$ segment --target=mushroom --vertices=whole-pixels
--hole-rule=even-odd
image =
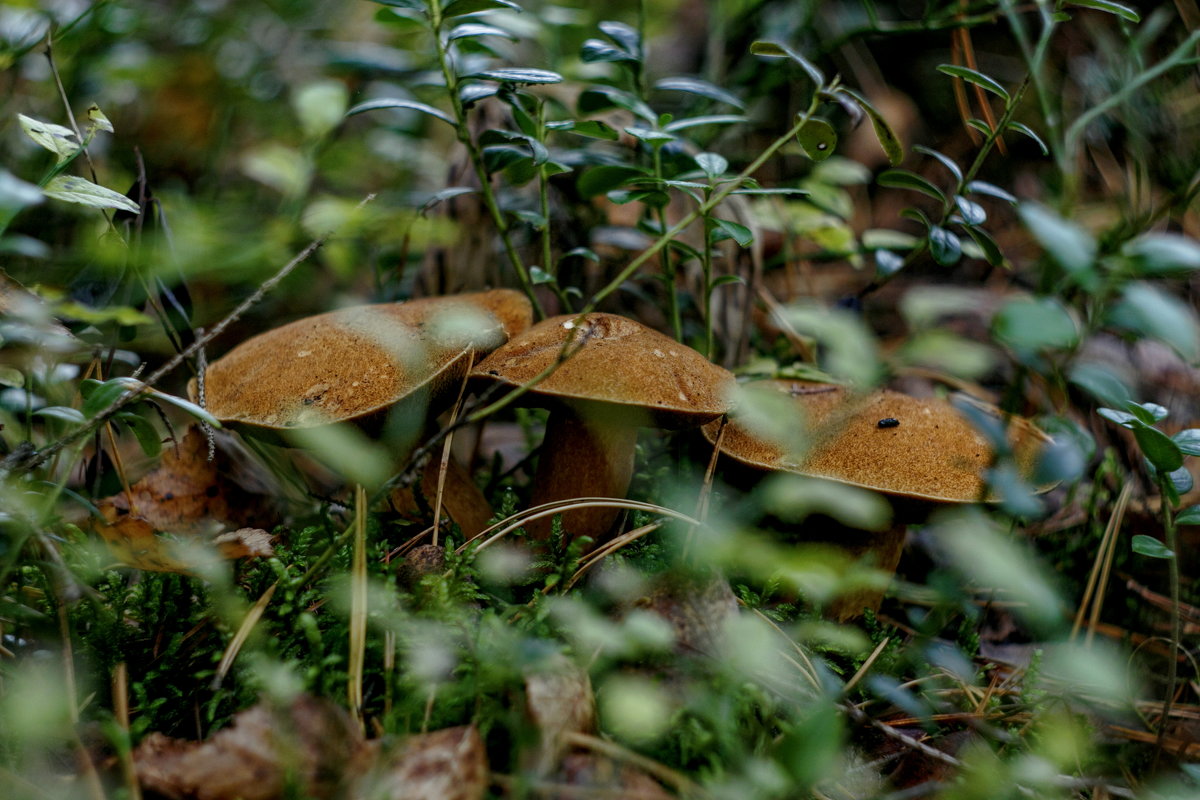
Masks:
[[[885,389],[856,397],[847,387],[803,381],[773,379],[750,384],[783,393],[793,402],[805,428],[808,449],[802,454],[787,453],[781,445],[761,439],[734,418],[727,423],[720,442],[721,453],[739,464],[758,470],[782,471],[866,488],[890,495],[902,517],[918,517],[935,505],[997,500],[988,490],[984,472],[993,463],[994,451],[987,439],[947,399],[917,398]],[[1051,439],[1025,419],[1010,417],[1005,431],[1018,469],[1024,476],[1032,475],[1040,449]],[[870,537],[858,548],[860,556],[869,553],[880,570],[893,573],[898,563],[906,530],[900,523],[886,533]],[[882,595],[871,591],[844,596],[829,613],[842,620],[859,614],[862,607],[877,607]],[[701,429],[708,442],[716,444],[720,425],[715,421]],[[980,405],[985,410],[998,416],[999,411]]]
[[[423,433],[428,420],[448,405],[466,374],[474,353],[487,353],[530,325],[532,314],[529,301],[518,292],[502,289],[474,294],[352,307],[297,320],[249,339],[209,366],[204,376],[206,409],[224,423],[233,423],[270,438],[284,431],[348,422],[376,431],[386,422],[414,440]],[[464,526],[470,509],[446,506],[452,518]],[[471,508],[486,502],[476,487],[468,481],[475,494],[466,501]],[[188,390],[194,399],[200,392],[194,378]]]
[[[708,361],[700,353],[627,317],[593,312],[582,317],[566,315],[544,320],[502,346],[477,365],[471,377],[516,386],[527,384],[568,355],[522,398],[530,405],[544,405],[551,409],[533,485],[533,505],[580,497],[624,498],[632,475],[637,429],[642,426],[676,429],[699,425],[725,414],[734,381],[732,374]],[[599,542],[612,525],[619,511],[595,506],[564,513],[562,526],[574,536],[588,536]],[[547,541],[551,530],[549,517],[531,521],[525,528],[532,540]]]

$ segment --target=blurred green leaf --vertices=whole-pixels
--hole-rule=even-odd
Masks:
[[[448,41],[453,41],[466,38],[491,37],[498,37],[517,42],[519,38],[510,32],[496,26],[478,23],[463,23],[452,29],[447,36]]]
[[[982,206],[960,195],[954,198],[956,206],[966,225],[971,226],[976,226],[984,224],[987,219],[986,213]]]
[[[344,83],[336,80],[324,80],[307,84],[299,88],[292,96],[292,104],[306,136],[311,139],[318,139],[335,129],[343,120],[348,105],[349,93]]]
[[[635,63],[639,61],[638,56],[622,48],[598,39],[589,39],[582,44],[581,59],[586,63],[616,63],[631,62]]]
[[[1067,308],[1053,297],[1016,299],[1005,302],[993,319],[992,328],[996,337],[1015,350],[1021,352],[1039,352],[1045,350],[1064,350],[1075,346],[1079,341],[1080,332],[1078,324]]]
[[[1140,274],[1151,277],[1186,273],[1200,269],[1200,243],[1191,238],[1177,234],[1159,233],[1148,233],[1130,240],[1122,248],[1122,255],[1129,259]]]
[[[0,211],[7,210],[14,212],[22,208],[42,203],[44,199],[42,189],[34,184],[28,183],[18,178],[6,170],[0,168]]]
[[[725,174],[728,168],[728,161],[723,157],[718,154],[705,152],[695,155],[694,159],[700,168],[710,180],[714,180]]]
[[[507,9],[519,12],[523,10],[520,5],[512,0],[453,0],[442,9],[443,18],[449,18],[491,10]],[[420,0],[399,0],[405,7],[409,7],[406,3],[413,2],[423,9],[425,4]]]
[[[1026,136],[1034,141],[1039,147],[1044,156],[1049,156],[1050,152],[1049,148],[1039,135],[1028,126],[1023,123],[1014,121],[1010,121],[1007,126],[1008,128],[1016,131]]]
[[[996,242],[988,232],[980,228],[971,226],[965,229],[969,237],[979,248],[985,260],[992,266],[999,266],[1005,263],[1004,256]]]
[[[929,156],[933,158],[949,171],[954,178],[957,185],[961,185],[964,179],[962,171],[956,162],[934,149],[920,145],[914,145],[913,150]]]
[[[1175,522],[1179,525],[1200,525],[1200,505],[1193,505],[1179,513],[1176,517]]]
[[[152,458],[158,456],[162,448],[162,437],[154,426],[145,418],[137,414],[128,412],[120,412],[113,417],[114,421],[120,422],[133,433],[145,455]]]
[[[1126,285],[1121,301],[1109,309],[1108,319],[1111,324],[1124,328],[1129,331],[1159,339],[1177,350],[1187,360],[1194,361],[1200,358],[1200,325],[1194,308],[1155,285],[1139,282]]]
[[[739,115],[704,115],[706,116],[688,117],[675,120],[663,126],[664,131],[674,133],[679,131],[706,125],[722,125],[742,123],[747,121],[746,117]]]
[[[1130,389],[1107,365],[1095,362],[1076,362],[1069,370],[1068,375],[1071,382],[1088,392],[1091,396],[1100,402],[1116,406],[1124,406],[1130,399]]]
[[[86,418],[79,410],[62,406],[47,406],[33,412],[35,416],[56,420],[73,424],[82,424],[86,422]]]
[[[748,247],[753,243],[754,237],[753,233],[748,227],[729,220],[714,218],[712,221],[715,227],[713,233],[722,235],[715,235],[710,239],[714,243],[725,238],[733,239],[740,247]]]
[[[1090,283],[1097,250],[1097,245],[1093,237],[1079,225],[1064,219],[1045,207],[1033,202],[1024,202],[1019,207],[1019,213],[1026,226],[1049,256],[1073,277],[1079,283],[1086,286]]]

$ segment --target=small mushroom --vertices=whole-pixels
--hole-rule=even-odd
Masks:
[[[376,430],[388,415],[408,428],[414,439],[423,432],[428,420],[449,406],[475,354],[487,353],[530,325],[532,314],[528,300],[518,292],[502,289],[480,293],[347,308],[297,320],[247,340],[210,365],[205,374],[205,400],[208,411],[224,423],[232,423],[269,438],[283,431],[347,422]],[[464,496],[446,496],[448,513],[462,526],[468,518],[489,518],[483,494],[468,481]],[[195,378],[189,385],[189,394],[196,399],[198,388]],[[437,459],[430,461],[436,483]]]
[[[721,453],[736,462],[756,470],[783,471],[870,489],[892,496],[894,504],[910,518],[928,512],[932,505],[996,500],[988,491],[984,473],[995,457],[991,444],[951,402],[936,398],[916,398],[886,389],[857,397],[846,387],[793,380],[766,380],[752,384],[790,397],[804,426],[808,448],[797,456],[777,444],[760,438],[733,419],[726,425],[721,441]],[[1007,436],[1019,471],[1026,476],[1032,474],[1040,449],[1051,439],[1023,418],[1007,419]],[[904,528],[902,524],[869,540],[860,550],[869,552],[879,570],[894,571],[903,546]],[[857,615],[863,606],[877,607],[881,597],[876,591],[847,596],[829,613],[843,619]],[[714,421],[701,429],[708,442],[716,444],[720,424]]]
[[[533,505],[580,497],[624,498],[632,475],[637,429],[642,426],[676,429],[700,425],[725,413],[734,380],[732,374],[708,361],[700,353],[627,317],[596,312],[582,317],[563,315],[542,321],[495,351],[475,367],[472,378],[520,386],[530,382],[560,359],[570,338],[569,356],[522,398],[527,403],[551,408],[533,487]],[[609,508],[587,508],[564,513],[562,526],[574,536],[589,536],[598,542],[612,526],[618,512]],[[548,540],[551,529],[549,518],[532,520],[525,528],[533,540]]]

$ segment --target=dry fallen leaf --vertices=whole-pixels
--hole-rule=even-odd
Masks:
[[[293,782],[296,793],[319,800],[337,797],[343,775],[358,772],[367,754],[359,731],[346,712],[329,702],[301,694],[285,709],[274,709],[264,702],[236,715],[231,726],[216,733],[204,742],[184,741],[153,732],[141,742],[132,755],[141,789],[174,800],[273,800],[285,796]]]
[[[564,656],[559,655],[542,669],[526,674],[524,678],[527,714],[540,732],[540,741],[530,768],[538,774],[545,774],[556,764],[569,746],[565,736],[570,733],[592,733],[595,727],[595,702],[589,675]]]
[[[490,781],[485,746],[477,728],[469,725],[408,737],[395,748],[379,749],[374,765],[346,795],[350,798],[368,800],[478,800],[484,797]]]
[[[580,791],[588,792],[583,796],[604,797],[618,797],[622,800],[668,800],[673,797],[656,781],[644,772],[632,766],[620,764],[606,757],[584,753],[574,753],[563,759],[561,771],[556,782],[562,786],[561,790],[552,789],[539,796],[552,800],[564,800],[581,796]]]
[[[173,549],[171,540],[157,534],[165,531],[181,537],[195,537],[210,534],[232,525],[242,529],[218,538],[216,549],[225,558],[270,555],[269,534],[255,527],[256,534],[249,533],[251,525],[272,526],[278,517],[274,499],[266,493],[265,483],[248,474],[246,464],[224,447],[218,447],[214,461],[208,461],[208,442],[198,427],[192,426],[180,440],[177,448],[167,448],[158,468],[150,472],[124,492],[102,500],[97,505],[104,521],[93,524],[119,561],[144,570],[183,572],[190,570],[188,561]]]

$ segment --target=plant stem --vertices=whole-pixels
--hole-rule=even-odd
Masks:
[[[1171,627],[1170,648],[1167,667],[1167,688],[1156,741],[1157,751],[1161,753],[1171,710],[1173,705],[1177,679],[1177,662],[1182,633],[1182,624],[1180,590],[1180,575],[1177,530],[1166,483],[1171,480],[1169,476],[1159,474],[1162,521],[1166,548],[1173,553],[1168,563],[1169,577],[1169,588],[1171,603]]]
[[[456,137],[466,150],[479,183],[482,197],[523,290],[531,302],[537,319],[544,319],[546,315],[533,290],[533,285],[528,272],[512,240],[511,229],[498,202],[483,160],[482,150],[472,138],[458,90],[458,78],[446,45],[441,37],[443,22],[441,0],[430,0],[428,5],[436,55],[445,84],[447,94],[455,120]]]
[[[772,156],[792,139],[814,114],[819,102],[818,93],[816,93],[807,110],[799,116],[795,124],[784,134],[773,142],[749,165],[733,179],[716,191],[704,202],[687,214],[668,230],[663,231],[659,238],[640,254],[614,278],[597,292],[583,309],[583,314],[594,310],[599,303],[618,289],[648,261],[661,251],[684,230],[696,220],[712,212],[715,207],[738,188],[761,167]]]

